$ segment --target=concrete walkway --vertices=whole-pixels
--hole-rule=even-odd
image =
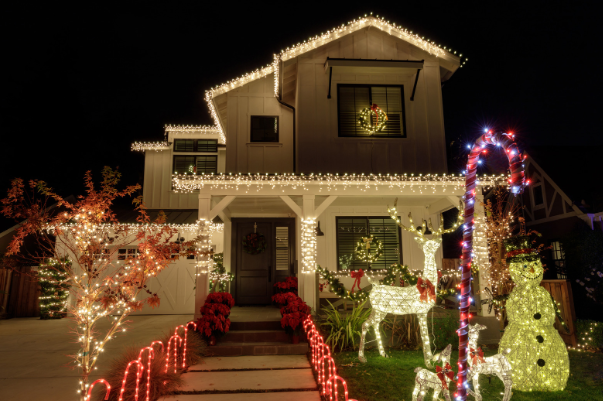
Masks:
[[[71,319],[51,320],[41,320],[37,318],[16,318],[7,320],[0,320],[0,400],[14,401],[27,400],[62,401],[77,400],[78,371],[71,368],[73,364],[67,355],[78,351],[78,346],[70,329],[74,323]],[[153,315],[141,316],[129,316],[130,323],[126,332],[107,343],[104,354],[99,359],[98,368],[91,380],[102,377],[113,358],[118,356],[125,347],[132,346],[142,346],[161,338],[168,332],[172,332],[177,325],[185,323],[193,319],[193,315]],[[104,320],[98,323],[98,330],[101,334],[108,325]]]
[[[305,355],[275,355],[268,356],[211,357],[205,358],[202,364],[191,366],[188,372],[183,375],[186,384],[179,390],[188,394],[174,395],[162,398],[161,401],[214,401],[271,400],[294,399],[304,401],[321,401],[309,362]]]

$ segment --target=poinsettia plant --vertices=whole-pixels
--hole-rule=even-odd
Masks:
[[[295,294],[291,292],[287,292],[285,293],[279,293],[272,296],[272,301],[276,306],[281,307],[285,305],[289,302],[290,299],[293,300],[299,297]]]
[[[288,303],[281,310],[282,319],[281,320],[281,326],[290,334],[299,335],[302,330],[302,324],[303,322],[311,311],[311,308],[299,297],[294,295],[288,298]]]
[[[208,339],[214,338],[223,335],[229,331],[230,323],[229,314],[230,316],[230,310],[234,305],[234,300],[229,293],[212,293],[207,296],[205,304],[201,308],[202,317],[197,320],[197,330]]]
[[[278,282],[273,285],[275,293],[272,297],[272,301],[275,306],[281,307],[287,304],[288,298],[285,294],[294,294],[296,297],[298,293],[298,281],[297,277],[287,277],[284,281]]]

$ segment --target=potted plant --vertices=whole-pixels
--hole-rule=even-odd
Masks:
[[[197,329],[206,339],[210,346],[216,345],[216,338],[222,335],[229,331],[230,323],[229,314],[230,316],[230,308],[234,306],[234,300],[229,293],[212,293],[208,295],[204,305],[201,308],[202,317],[197,320]]]
[[[275,283],[274,285],[275,293],[272,297],[272,301],[274,305],[278,307],[282,307],[286,305],[290,296],[292,295],[296,297],[298,293],[298,282],[297,277],[287,277],[284,281]]]
[[[281,310],[282,319],[281,320],[281,325],[291,337],[292,343],[295,344],[299,343],[299,337],[302,332],[302,326],[303,322],[307,317],[311,310],[309,306],[298,296],[293,295],[288,298],[288,303]]]

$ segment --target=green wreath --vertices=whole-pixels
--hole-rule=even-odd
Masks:
[[[363,108],[360,112],[358,119],[361,128],[365,130],[371,135],[382,130],[388,120],[386,113],[379,107],[375,104],[371,104],[373,105],[370,107]],[[373,116],[377,117],[374,126],[372,122]]]
[[[267,243],[265,238],[262,234],[256,233],[252,233],[245,235],[242,244],[243,244],[243,250],[247,253],[253,255],[259,254],[264,252],[267,247]]]
[[[362,241],[357,244],[355,251],[356,259],[360,261],[370,263],[374,263],[382,256],[383,252],[383,244],[377,238],[372,235],[369,237],[362,237]],[[374,253],[370,253],[370,248],[367,249],[367,244],[372,245],[377,247]]]

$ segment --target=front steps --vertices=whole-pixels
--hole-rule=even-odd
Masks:
[[[281,328],[280,321],[267,321],[263,322],[231,322],[230,331],[221,338],[216,346],[208,347],[208,355],[215,356],[251,356],[274,355],[305,355],[308,351],[308,343],[300,341],[300,344],[291,344],[289,335]]]

